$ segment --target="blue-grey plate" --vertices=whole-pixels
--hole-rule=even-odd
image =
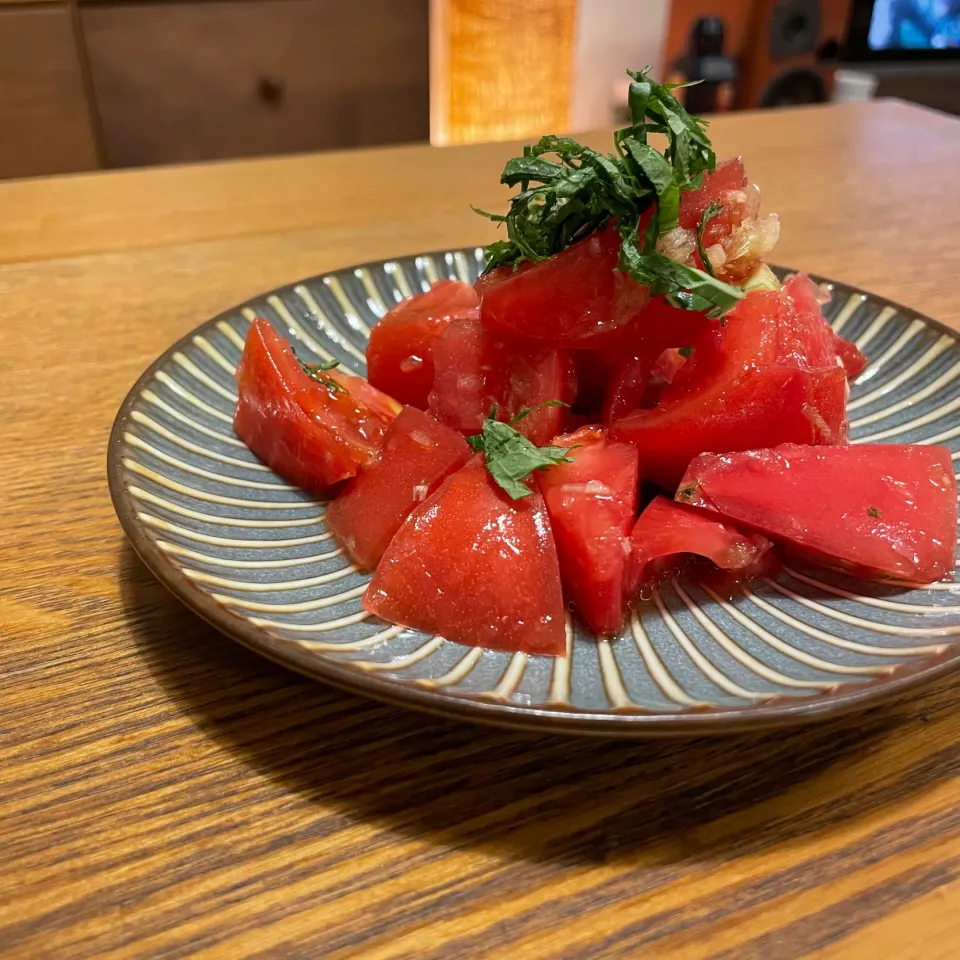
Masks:
[[[818,568],[793,563],[775,580],[758,580],[725,597],[691,578],[664,585],[639,607],[620,637],[602,642],[570,623],[566,657],[549,658],[471,648],[380,621],[361,610],[361,596],[370,576],[351,567],[325,526],[323,503],[292,487],[260,463],[234,435],[231,424],[236,392],[233,375],[250,321],[257,314],[268,318],[310,360],[336,358],[349,370],[365,373],[364,349],[370,329],[389,307],[445,276],[473,282],[482,264],[482,249],[468,248],[374,263],[327,274],[267,294],[215,317],[173,346],[143,374],[122,405],[111,435],[108,469],[112,497],[123,527],[143,561],[174,594],[220,630],[278,663],[360,694],[460,718],[545,731],[616,736],[706,733],[791,723],[863,707],[955,668],[960,661],[960,584],[944,583],[922,589],[863,582]],[[960,456],[960,344],[954,331],[896,304],[833,281],[820,281],[831,298],[824,311],[836,330],[857,343],[871,363],[852,387],[849,407],[852,442],[904,442],[948,445]]]

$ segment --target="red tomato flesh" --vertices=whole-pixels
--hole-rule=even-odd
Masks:
[[[949,449],[931,446],[866,444],[840,447],[781,446],[771,450],[756,450],[717,456],[708,453],[695,459],[684,476],[678,498],[758,531],[816,559],[840,565],[863,577],[892,577],[915,582],[933,582],[954,571],[956,551],[957,521],[956,486]]]
[[[770,446],[786,442],[814,444],[846,442],[846,376],[837,359],[827,348],[830,330],[821,316],[799,315],[786,292],[752,292],[727,316],[725,326],[715,321],[694,341],[692,352],[669,385],[664,388],[656,408],[637,411],[611,424],[610,438],[632,442],[639,448],[641,475],[668,489],[674,489],[691,459],[704,451],[721,452]]]
[[[589,425],[570,435],[557,437],[552,443],[565,447],[580,445],[568,453],[573,462],[560,464],[535,473],[548,511],[559,558],[562,582],[567,596],[589,628],[599,635],[617,634],[621,625],[627,550],[626,539],[636,513],[638,485],[637,452],[632,445],[607,441],[601,428]]]
[[[707,558],[723,570],[746,573],[755,567],[771,546],[770,541],[757,534],[744,533],[731,524],[719,521],[701,511],[657,495],[640,515],[630,535],[631,548],[626,581],[626,597],[632,598],[643,583],[656,578],[663,569],[663,561],[678,555],[695,554]]]
[[[513,501],[490,478],[482,455],[478,455],[444,481],[437,491],[408,517],[387,549],[363,597],[364,609],[384,619],[461,643],[504,650],[551,655],[563,654],[565,647],[565,617],[557,555],[543,499],[534,486],[531,496]]]
[[[378,455],[364,466],[326,510],[326,519],[329,527],[357,566],[368,569],[376,566],[391,540],[412,510],[435,491],[445,477],[465,464],[471,455],[470,448],[459,434],[412,406],[406,406],[389,427]]]
[[[829,296],[804,274],[797,274],[788,279],[784,284],[784,290],[791,300],[798,314],[802,316],[811,317],[821,316],[821,306],[829,300]],[[846,340],[829,328],[829,332],[824,334],[829,341],[829,352],[839,356],[848,378],[854,378],[860,374],[866,366],[867,360],[856,345]]]
[[[834,333],[834,347],[843,364],[847,377],[854,380],[867,366],[867,359],[855,344]]]
[[[433,345],[453,318],[465,316],[478,316],[478,298],[472,286],[463,283],[445,279],[437,282],[427,291],[404,301],[393,308],[372,328],[366,353],[369,383],[403,403],[426,409],[434,378]]]
[[[647,357],[630,356],[621,361],[609,381],[602,411],[603,422],[608,426],[616,420],[622,419],[637,410],[656,406],[665,387],[673,381],[686,360],[686,356],[680,352],[680,348],[666,348],[650,367]]]
[[[482,276],[477,282],[482,321],[488,329],[545,343],[555,347],[584,348],[600,342],[612,332],[628,323],[648,299],[647,289],[617,269],[621,238],[615,228],[610,227],[591,235],[537,265],[525,261],[516,271],[511,267],[502,267]]]
[[[434,346],[435,381],[430,397],[429,412],[443,423],[467,435],[479,432],[493,405],[497,403],[499,420],[507,420],[525,407],[533,408],[549,399],[572,403],[577,389],[569,352],[520,342],[485,329],[478,320],[465,318],[452,321]],[[559,407],[544,407],[517,421],[516,429],[533,442],[542,446],[562,429],[564,410]]]
[[[288,344],[265,319],[257,318],[251,326],[237,372],[239,399],[233,424],[238,437],[273,470],[306,491],[321,493],[333,485],[356,474],[378,451],[388,426],[400,411],[400,405],[362,379],[333,370],[325,374],[341,385],[347,392],[334,392],[306,375]]]
[[[683,310],[667,303],[663,297],[656,297],[650,301],[622,331],[613,345],[591,355],[598,359],[592,362],[595,369],[606,371],[603,399],[603,420],[608,424],[640,408],[654,405],[662,387],[672,380],[683,359],[676,351],[680,348],[688,348],[705,332],[711,329],[711,321],[702,313]]]
[[[719,163],[713,173],[705,173],[701,189],[682,192],[678,212],[678,223],[680,227],[690,230],[698,229],[704,213],[709,205],[714,202],[723,202],[729,192],[743,190],[749,185],[742,158],[737,157]],[[726,208],[715,218],[708,222],[704,232],[704,246],[708,247],[730,232],[730,226],[739,223],[739,219],[732,223],[730,217],[738,211]]]

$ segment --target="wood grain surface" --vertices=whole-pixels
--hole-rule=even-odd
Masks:
[[[104,473],[105,447],[114,412],[138,375],[167,345],[213,313],[265,288],[350,261],[487,240],[491,229],[466,206],[503,203],[495,181],[509,145],[439,150],[408,148],[0,184],[0,504],[0,956],[14,958],[244,957],[343,958],[604,958],[954,960],[960,952],[960,686],[948,679],[900,703],[833,725],[720,740],[626,744],[540,738],[447,723],[357,699],[282,671],[222,638],[165,594],[126,545],[111,510]],[[778,261],[862,285],[958,325],[960,123],[895,102],[724,117],[713,130],[721,154],[740,152],[784,224]]]
[[[5,4],[0,0],[0,178],[51,174],[93,169],[98,166],[96,139],[70,5],[66,3]]]

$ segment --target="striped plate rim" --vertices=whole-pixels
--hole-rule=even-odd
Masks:
[[[146,566],[177,598],[221,632],[280,665],[356,694],[443,716],[532,731],[616,737],[699,735],[769,728],[828,718],[877,704],[960,668],[960,644],[951,644],[939,652],[898,665],[890,672],[852,685],[842,685],[806,699],[773,698],[743,706],[711,706],[674,713],[658,713],[636,708],[600,711],[555,704],[539,706],[502,702],[490,697],[447,692],[361,670],[347,662],[321,657],[272,633],[270,629],[234,612],[181,570],[147,533],[132,498],[124,454],[127,447],[125,437],[137,402],[149,382],[203,331],[241,312],[249,312],[250,301],[243,302],[190,331],[154,361],[131,388],[115,419],[108,447],[107,470],[110,493],[121,524],[134,549]],[[829,278],[811,275],[816,282],[842,291],[852,296],[863,296],[922,322],[924,326],[960,342],[960,334],[943,324],[892,301]],[[267,299],[323,280],[329,273],[281,287],[256,299]],[[337,275],[381,268],[386,261],[374,260],[333,272]],[[446,256],[452,251],[442,250],[412,255],[426,259]],[[775,268],[781,276],[794,271]]]

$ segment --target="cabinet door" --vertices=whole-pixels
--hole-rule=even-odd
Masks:
[[[82,4],[81,14],[108,162],[116,166],[195,160],[423,140],[429,136],[428,35],[428,0],[197,0],[193,2],[130,5]]]
[[[66,6],[52,3],[25,7],[0,4],[0,177],[32,176],[86,170],[98,166],[89,107],[85,96],[70,14]]]

